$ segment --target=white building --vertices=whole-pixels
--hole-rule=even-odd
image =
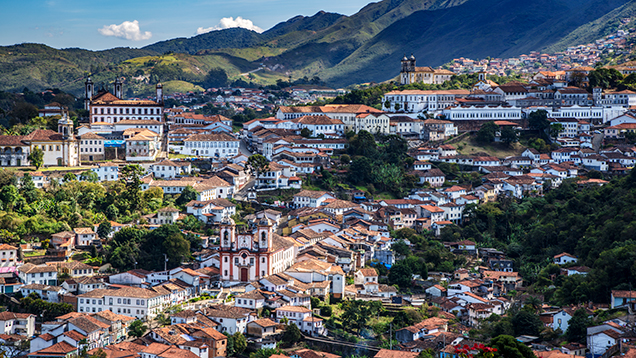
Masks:
[[[97,92],[90,76],[85,83],[85,109],[89,111],[90,115],[90,123],[117,123],[123,120],[151,120],[163,122],[163,91],[161,83],[156,85],[156,101],[140,100],[123,100],[124,93],[122,80],[117,76],[114,85],[114,94],[104,90]]]
[[[179,176],[185,176],[191,174],[191,163],[188,161],[183,161],[175,162],[167,159],[160,162],[152,164],[149,168],[149,172],[153,173],[155,178],[160,178],[173,179]]]
[[[457,98],[463,98],[469,96],[470,90],[458,90],[414,90],[392,91],[385,94],[382,99],[382,107],[387,111],[395,113],[395,112],[418,113],[430,111],[433,112],[441,110],[449,106],[454,105]]]
[[[224,132],[220,133],[208,134],[196,134],[189,137],[184,140],[184,145],[179,154],[193,155],[214,158],[230,158],[239,154],[240,141],[236,138]]]
[[[166,303],[170,302],[169,292],[161,288],[153,289],[149,289],[133,287],[124,287],[117,289],[97,289],[78,296],[77,303],[78,312],[93,313],[109,310],[115,313],[143,320],[149,320],[161,312]]]
[[[462,106],[456,105],[458,106],[451,106],[442,110],[442,114],[448,119],[452,121],[455,120],[481,120],[485,121],[506,120],[518,120],[522,119],[522,110],[520,107],[506,106],[484,106],[468,105]]]
[[[12,267],[17,265],[19,260],[18,255],[18,248],[7,244],[0,244],[0,267]]]
[[[92,132],[88,132],[80,136],[80,157],[81,161],[86,161],[91,162],[95,160],[101,160],[105,159],[105,148],[104,146],[105,138],[98,135]]]
[[[98,163],[97,167],[91,168],[91,172],[92,171],[96,173],[100,182],[107,181],[115,181],[119,180],[119,167],[117,164],[107,163]]]

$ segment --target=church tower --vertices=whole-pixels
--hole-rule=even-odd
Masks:
[[[119,99],[123,99],[123,84],[120,77],[118,76],[117,76],[115,81],[114,88],[114,95]]]
[[[262,250],[269,251],[273,249],[273,226],[270,220],[264,215],[262,219],[258,222],[257,227],[257,237],[259,248]]]
[[[408,71],[410,72],[414,72],[416,68],[416,59],[414,55],[412,53],[409,59]]]
[[[73,121],[69,117],[67,108],[62,109],[62,118],[58,122],[58,133],[62,134],[64,140],[74,140],[73,125]]]
[[[89,110],[90,108],[90,103],[92,98],[94,94],[94,84],[89,76],[86,81],[85,84],[85,99],[84,104],[85,110]]]
[[[156,102],[162,105],[163,105],[163,87],[161,83],[157,83],[156,88]]]
[[[222,219],[219,226],[220,242],[220,246],[222,250],[230,250],[234,245],[236,238],[236,228],[234,220],[225,214]]]

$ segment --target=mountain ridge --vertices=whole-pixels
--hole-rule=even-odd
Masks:
[[[438,66],[460,56],[472,58],[499,57],[513,57],[525,52],[561,49],[583,40],[592,41],[594,36],[605,35],[621,17],[636,17],[636,0],[606,0],[601,2],[589,0],[533,0],[522,2],[510,0],[383,0],[367,5],[351,16],[322,11],[310,16],[296,16],[280,23],[260,34],[246,29],[234,28],[211,32],[187,38],[178,38],[157,42],[139,49],[123,48],[94,51],[73,48],[57,50],[45,45],[25,44],[0,47],[0,90],[18,90],[26,86],[38,89],[56,87],[80,94],[84,76],[89,73],[105,81],[117,74],[147,82],[152,77],[154,81],[184,81],[199,85],[210,68],[222,68],[234,79],[248,77],[258,83],[271,83],[278,78],[318,76],[333,87],[343,87],[357,83],[386,81],[399,73],[399,60],[404,53],[415,53],[419,65]]]

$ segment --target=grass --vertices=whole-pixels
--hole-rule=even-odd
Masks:
[[[175,80],[173,81],[168,81],[163,84],[165,93],[177,93],[175,92],[184,93],[191,91],[196,92],[204,92],[203,88],[197,85],[195,85],[189,82]]]
[[[473,135],[465,138],[459,142],[452,144],[458,149],[458,153],[464,155],[476,155],[480,153],[489,156],[495,156],[499,158],[504,158],[510,156],[518,156],[524,151],[524,147],[518,143],[515,143],[510,147],[502,143],[496,143],[482,144],[477,142]]]
[[[190,158],[194,156],[182,154],[177,154],[169,153],[169,159],[181,159]]]
[[[23,253],[24,257],[29,257],[40,256],[45,255],[46,251],[47,250],[34,250],[32,251],[28,251]]]

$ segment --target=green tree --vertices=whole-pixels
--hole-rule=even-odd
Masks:
[[[247,341],[244,335],[240,332],[237,332],[233,334],[233,338],[234,350],[237,354],[240,354],[244,352],[247,347]]]
[[[128,331],[128,333],[129,337],[133,337],[138,338],[143,337],[143,336],[147,330],[147,326],[143,324],[143,322],[139,320],[135,320],[129,324]]]
[[[311,137],[312,133],[312,131],[305,127],[304,129],[303,127],[300,133],[301,136],[307,138]]]
[[[548,112],[545,110],[536,110],[538,111],[531,112],[528,116],[528,124],[530,128],[536,130],[540,131],[544,131],[549,128],[550,124],[548,117]]]
[[[489,143],[495,140],[495,134],[499,131],[499,127],[492,121],[483,124],[477,133],[477,140],[482,143]]]
[[[269,171],[269,162],[263,155],[259,154],[254,154],[249,157],[246,166],[247,171],[252,175],[253,175],[257,178],[261,175],[259,174]]]
[[[519,133],[514,127],[510,126],[505,126],[501,127],[501,132],[500,138],[502,142],[509,146],[513,143],[517,142],[519,138]]]
[[[302,336],[302,334],[299,328],[293,323],[288,323],[285,328],[285,332],[283,333],[282,340],[284,342],[285,346],[290,347],[292,346],[301,340]]]
[[[403,262],[406,260],[400,260],[391,267],[388,274],[388,279],[390,284],[395,284],[402,288],[406,288],[411,286],[412,284],[413,268]]]
[[[362,130],[359,132],[349,140],[349,149],[348,147],[349,154],[356,156],[363,156],[368,158],[372,158],[376,157],[378,153],[377,149],[377,145],[374,138],[372,134],[364,130]]]
[[[411,252],[410,247],[402,240],[400,240],[391,246],[391,250],[395,252],[397,255],[401,256],[405,256],[405,257],[411,254]]]
[[[348,178],[351,182],[356,183],[367,183],[371,182],[373,166],[372,160],[364,156],[359,156],[354,158],[349,167]]]
[[[130,164],[123,167],[120,172],[120,182],[125,185],[125,190],[123,194],[123,197],[130,206],[130,210],[137,210],[141,204],[141,177],[145,171],[142,167],[136,164]]]
[[[350,156],[346,154],[344,154],[340,156],[340,159],[341,163],[345,164],[349,164],[351,160]]]
[[[268,358],[275,354],[279,353],[276,349],[270,348],[263,348],[251,353],[250,352],[249,358]]]
[[[526,310],[521,309],[511,318],[511,322],[515,329],[515,335],[526,335],[539,336],[541,329],[543,325],[542,322],[537,315],[533,312]]]
[[[29,204],[33,203],[39,200],[40,196],[40,192],[37,189],[34,183],[30,174],[29,173],[25,173],[21,181],[20,186],[19,192],[25,199]]]
[[[166,326],[171,324],[171,318],[163,313],[159,313],[155,318],[155,321],[161,326]]]
[[[34,146],[27,158],[31,164],[31,165],[35,166],[36,170],[39,170],[42,166],[44,164],[43,160],[44,154],[42,150],[39,146]]]
[[[554,123],[550,125],[550,136],[553,138],[558,138],[559,134],[564,130],[563,125],[559,123]]]
[[[104,221],[99,224],[97,231],[99,238],[104,239],[108,238],[112,230],[112,226],[110,222],[108,221]]]
[[[71,173],[66,173],[63,178],[63,182],[67,183],[72,181],[77,180],[77,176],[75,174]]]
[[[565,333],[566,339],[571,342],[585,343],[587,335],[587,327],[593,325],[593,321],[588,315],[585,309],[580,308],[574,312],[574,314],[568,322],[568,328]]]
[[[188,185],[183,190],[178,197],[175,202],[177,205],[182,207],[184,206],[191,201],[196,200],[198,196],[198,193],[192,186]]]
[[[497,349],[497,352],[495,352],[495,357],[508,358],[537,358],[534,354],[531,349],[511,336],[505,335],[501,335],[494,338],[490,341],[490,346]]]
[[[80,180],[89,182],[96,183],[99,181],[99,177],[95,172],[88,170],[90,171],[85,171],[80,174]]]
[[[201,84],[205,89],[213,87],[225,87],[228,83],[228,77],[226,71],[221,68],[211,68],[205,78]]]
[[[13,211],[14,206],[20,197],[18,189],[13,185],[9,185],[0,189],[0,200],[2,201],[4,209],[9,211]]]

